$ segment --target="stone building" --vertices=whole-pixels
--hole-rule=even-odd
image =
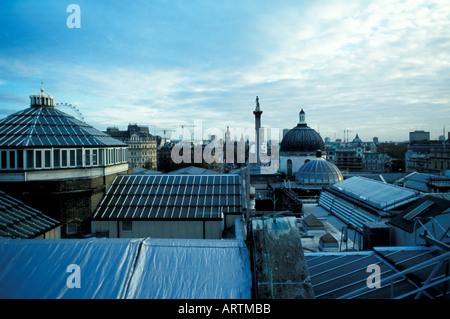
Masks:
[[[139,126],[135,124],[129,124],[127,130],[122,131],[115,127],[109,127],[105,133],[129,145],[128,154],[128,159],[130,168],[145,168],[153,170],[157,169],[157,138],[149,133],[149,128],[145,126]]]
[[[30,96],[31,106],[0,120],[0,189],[62,223],[61,237],[76,236],[90,232],[90,225],[88,219],[104,195],[105,191],[116,175],[128,172],[128,153],[126,144],[55,108],[54,97],[42,90]]]

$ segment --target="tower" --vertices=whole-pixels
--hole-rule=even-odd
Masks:
[[[256,153],[257,165],[260,166],[260,158],[259,154],[260,146],[260,137],[259,133],[261,125],[261,114],[264,112],[260,110],[259,98],[260,97],[256,96],[256,107],[253,113],[255,116],[255,120],[256,140]]]

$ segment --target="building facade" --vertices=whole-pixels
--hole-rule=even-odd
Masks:
[[[107,134],[129,145],[128,152],[129,168],[145,168],[153,170],[157,169],[157,138],[149,133],[149,127],[134,125],[129,124],[127,131],[121,131],[117,128],[113,127],[107,128]]]
[[[450,153],[447,147],[444,147],[444,143],[434,142],[429,142],[427,143],[410,143],[405,154],[405,168],[406,172],[414,172],[414,171],[426,173],[438,173],[450,169]]]
[[[128,173],[128,153],[126,144],[61,111],[54,106],[54,97],[41,88],[40,92],[30,95],[31,106],[0,120],[0,189],[17,198],[26,204],[61,222],[62,226],[61,237],[90,233],[90,225],[87,221],[104,194],[105,190],[117,174]]]
[[[409,138],[411,144],[411,142],[424,141],[430,141],[430,132],[426,132],[422,130],[415,130],[417,131],[411,132],[409,134]]]
[[[444,146],[432,148],[430,152],[430,157],[429,155],[430,163],[430,169],[435,172],[437,172],[450,171],[450,145],[445,147]]]

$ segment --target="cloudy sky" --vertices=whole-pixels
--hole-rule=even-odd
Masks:
[[[403,141],[408,139],[409,132],[417,129],[429,131],[433,140],[450,129],[450,0],[300,1],[229,0],[105,1],[25,1],[1,1],[0,9],[0,119],[29,106],[29,94],[39,91],[42,81],[46,91],[54,95],[55,102],[75,104],[88,123],[102,130],[114,125],[124,130],[129,123],[148,125],[154,134],[163,135],[162,129],[172,129],[180,124],[190,125],[201,119],[204,127],[216,127],[225,130],[226,126],[246,129],[254,125],[255,96],[259,96],[263,126],[269,128],[292,128],[297,124],[299,109],[304,108],[308,125],[319,131],[323,138],[344,138],[344,130],[349,130],[351,140],[357,132],[363,141],[371,141],[375,135],[382,141]],[[70,3],[77,3],[81,10],[81,28],[68,28],[66,21],[71,13],[66,10]]]

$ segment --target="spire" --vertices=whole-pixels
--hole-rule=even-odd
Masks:
[[[43,82],[41,82],[41,92],[44,92]]]

